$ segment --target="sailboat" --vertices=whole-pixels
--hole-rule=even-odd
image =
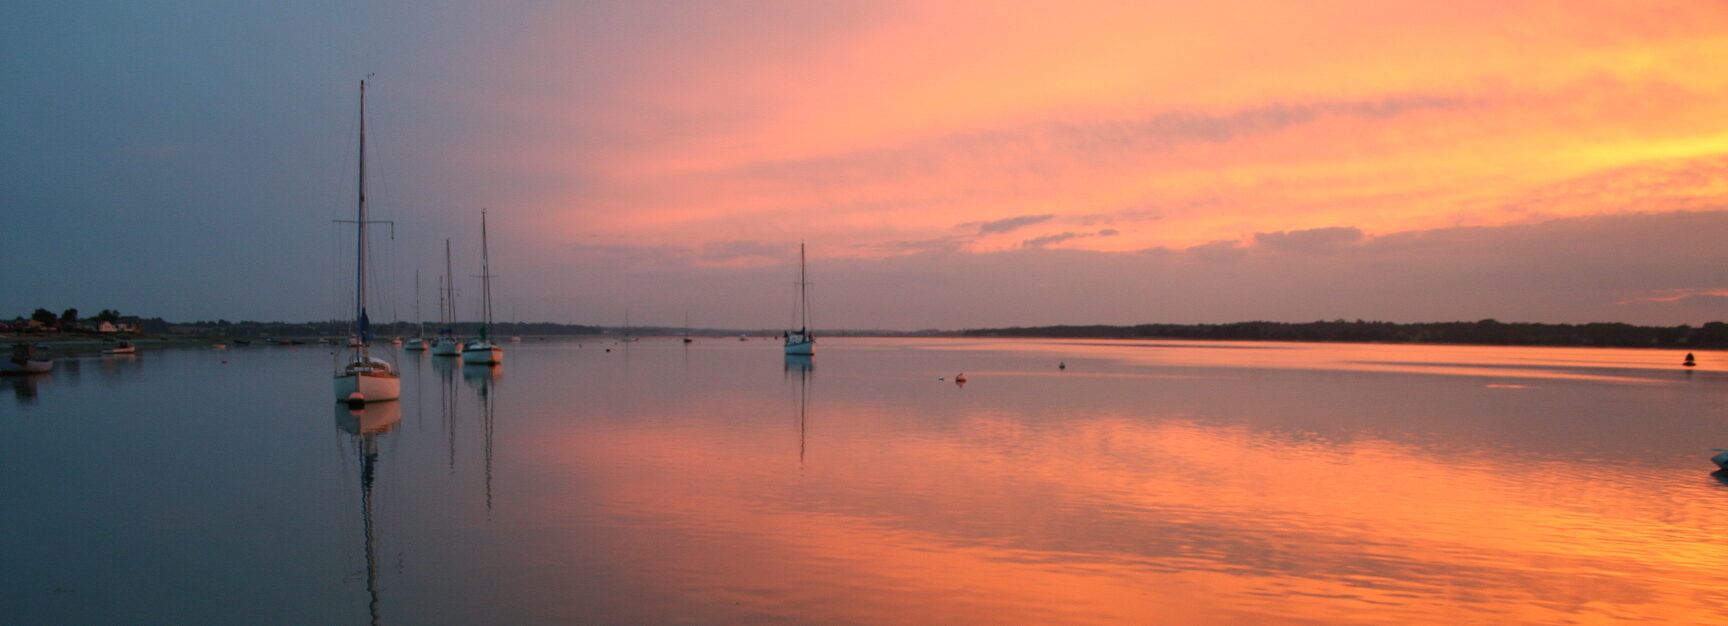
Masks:
[[[366,309],[367,226],[371,223],[367,218],[365,162],[365,79],[360,83],[360,124],[358,192],[357,227],[356,297],[352,330],[351,355],[349,362],[337,371],[334,378],[334,389],[337,400],[353,404],[397,400],[400,392],[400,381],[397,370],[389,363],[368,354],[369,322]]]
[[[404,350],[415,351],[423,351],[427,349],[427,342],[425,338],[423,317],[420,310],[420,288],[419,271],[416,269],[415,278],[415,314],[418,325],[418,330],[415,337],[408,339],[404,346]]]
[[[453,268],[451,263],[450,240],[446,238],[446,262],[445,285],[442,289],[440,319],[444,326],[440,331],[440,336],[432,341],[432,356],[459,356],[461,349],[461,344],[453,335],[453,328],[455,321],[455,292],[453,282]]]
[[[799,330],[786,332],[784,336],[784,349],[786,355],[813,355],[815,339],[809,332],[809,305],[807,289],[808,285],[806,268],[805,245],[800,243],[800,264],[797,284],[798,290],[798,298],[795,305],[795,315],[798,319]]]
[[[488,335],[492,321],[492,307],[490,291],[489,255],[487,245],[486,213],[483,208],[482,215],[482,273],[480,277],[482,281],[482,321],[479,327],[478,338],[464,345],[461,352],[462,359],[465,364],[482,364],[489,365],[502,363],[504,350],[491,342]]]

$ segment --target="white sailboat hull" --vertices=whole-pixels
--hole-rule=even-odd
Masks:
[[[409,351],[423,351],[427,349],[427,343],[424,339],[414,338],[406,341],[403,346],[403,349]]]
[[[434,356],[458,356],[461,352],[461,344],[453,340],[441,339],[433,342],[431,351]]]
[[[813,355],[815,338],[796,336],[786,339],[785,346],[785,355],[806,356]]]
[[[400,378],[393,375],[354,373],[341,373],[336,376],[334,382],[335,397],[337,401],[348,402],[357,391],[360,395],[362,401],[368,403],[398,400],[400,396]]]
[[[488,343],[476,343],[464,347],[461,354],[462,359],[465,364],[500,364],[503,359],[503,350]]]

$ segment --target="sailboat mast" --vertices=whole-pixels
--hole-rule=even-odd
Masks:
[[[808,306],[805,244],[801,242],[800,247],[800,267],[798,284],[799,288],[800,331],[807,335],[808,331]]]
[[[482,209],[482,288],[483,292],[482,315],[483,319],[480,334],[482,341],[487,338],[488,329],[492,322],[492,305],[490,294],[489,280],[491,276],[489,272],[489,255],[487,238],[486,209]]]
[[[358,173],[357,261],[356,270],[356,302],[355,319],[358,342],[356,353],[360,360],[365,360],[368,328],[368,321],[366,317],[366,294],[365,271],[367,255],[367,220],[365,114],[365,96],[366,82],[363,78],[360,84],[359,164]]]
[[[448,318],[446,330],[453,335],[456,318],[455,292],[453,282],[453,267],[451,261],[451,248],[450,239],[446,238],[446,272],[445,276],[446,282],[445,289],[447,296]]]

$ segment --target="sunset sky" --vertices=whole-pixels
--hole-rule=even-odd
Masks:
[[[478,296],[479,210],[489,208],[495,308],[503,320],[655,324],[775,329],[789,322],[798,243],[808,243],[817,327],[914,329],[1053,324],[1343,319],[1702,323],[1728,317],[1728,5],[1720,2],[977,2],[941,2],[11,2],[0,8],[0,236],[6,255],[0,317],[73,307],[175,319],[315,320],[343,317],[352,244],[354,183],[358,80],[371,72],[368,124],[373,209],[396,228],[379,236],[377,319],[412,318],[416,269],[424,317],[433,317],[445,238],[451,238],[465,318]]]

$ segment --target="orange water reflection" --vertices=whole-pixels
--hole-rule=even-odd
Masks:
[[[1728,578],[1719,573],[1728,548],[1716,540],[1714,522],[1728,513],[1721,490],[1700,487],[1701,477],[1617,460],[1579,460],[1456,448],[1442,458],[1431,447],[1365,434],[1345,438],[1162,415],[1154,408],[1091,406],[1083,415],[1049,423],[984,405],[942,416],[944,427],[907,430],[906,415],[876,403],[822,396],[823,372],[817,366],[784,421],[703,419],[605,428],[568,428],[540,433],[521,454],[562,460],[557,477],[583,476],[588,498],[540,498],[533,518],[611,520],[636,562],[655,562],[656,583],[678,585],[689,595],[740,612],[742,621],[788,619],[808,623],[1209,623],[1248,621],[1335,623],[1547,623],[1619,621],[1705,623],[1728,617]],[[1480,355],[1464,349],[1464,361],[1501,376],[1545,377],[1585,380],[1637,378],[1566,373],[1568,351]],[[1340,350],[1315,362],[1355,371],[1354,357],[1368,353],[1376,363],[1433,360],[1437,350]],[[1459,374],[1472,365],[1410,368],[1383,364],[1377,371]],[[1638,369],[1636,353],[1619,362],[1588,361],[1585,370]],[[1183,355],[1206,366],[1241,366],[1243,357]],[[1140,347],[1109,346],[1089,357],[1134,358]],[[1278,367],[1280,356],[1271,349],[1246,358],[1261,367]],[[989,393],[981,386],[950,398]]]
[[[1550,379],[1594,380],[1608,382],[1643,382],[1655,380],[1654,373],[1683,373],[1682,362],[1687,350],[1532,347],[1327,343],[1079,340],[984,340],[953,342],[941,349],[960,350],[994,350],[1010,344],[1017,350],[1045,353],[1055,358],[1078,353],[1138,364],[1214,367],[1360,371]],[[1715,352],[1702,353],[1698,371],[1728,371],[1728,355]]]

